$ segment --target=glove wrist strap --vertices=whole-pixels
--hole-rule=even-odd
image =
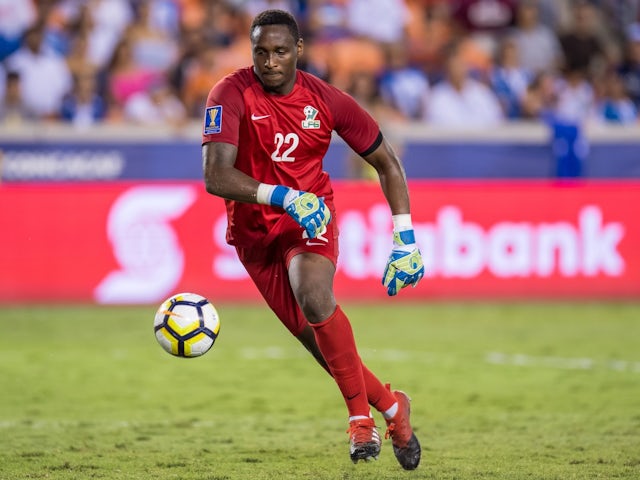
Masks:
[[[290,192],[290,188],[280,185],[271,185],[263,183],[260,183],[257,190],[256,201],[260,204],[282,207],[284,207],[285,196]]]
[[[398,246],[406,246],[415,244],[415,237],[413,229],[409,229],[411,230],[396,231],[393,236],[394,244]]]
[[[410,214],[398,214],[392,216],[393,226],[393,238],[395,246],[405,246],[415,244],[415,237]]]

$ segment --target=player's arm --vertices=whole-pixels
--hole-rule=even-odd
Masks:
[[[371,153],[363,157],[377,172],[383,192],[391,209],[394,228],[393,239],[393,248],[388,260],[382,279],[382,283],[387,289],[388,295],[396,295],[399,290],[409,285],[415,286],[424,275],[424,268],[422,258],[416,243],[410,213],[410,203],[407,183],[403,167],[399,158],[384,137],[382,143]]]
[[[381,144],[371,153],[363,157],[365,161],[371,165],[377,172],[382,190],[391,209],[392,215],[405,214],[410,214],[410,204],[407,184],[403,167],[399,158],[389,143],[383,138]]]
[[[314,238],[322,233],[332,218],[329,209],[321,198],[312,193],[300,191],[281,185],[271,185],[260,182],[236,168],[237,147],[232,144],[221,142],[208,142],[203,144],[202,150],[204,178],[206,191],[211,194],[230,200],[251,203],[256,203],[274,206],[282,208],[301,226],[305,229],[309,238]]]
[[[415,242],[415,236],[411,220],[408,188],[403,167],[399,158],[380,132],[377,122],[350,96],[339,92],[334,88],[329,88],[325,95],[333,107],[336,131],[354,151],[358,152],[377,172],[383,192],[391,210],[393,223],[393,248],[383,275],[382,281],[389,295],[396,295],[399,290],[409,285],[415,286],[424,275],[424,268],[420,252]]]
[[[202,147],[202,156],[205,187],[207,192],[226,199],[249,203],[257,203],[257,192],[260,182],[234,167],[237,154],[237,147],[233,144],[221,142],[207,142]]]

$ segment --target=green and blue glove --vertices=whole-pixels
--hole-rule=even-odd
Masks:
[[[387,263],[382,279],[382,283],[387,289],[388,296],[393,296],[397,294],[399,290],[409,285],[416,286],[419,281],[423,278],[425,271],[421,254],[415,242],[415,237],[413,229],[406,229],[408,230],[394,231],[393,240],[393,249]]]
[[[270,201],[271,205],[278,206],[284,209],[298,224],[304,228],[309,238],[314,238],[323,232],[331,220],[331,214],[323,199],[318,197],[313,193],[295,190],[278,184],[271,192]]]

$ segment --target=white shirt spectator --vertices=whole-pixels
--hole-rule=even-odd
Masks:
[[[406,5],[404,0],[351,0],[347,6],[347,25],[353,34],[364,36],[383,43],[394,43],[403,39],[406,25],[410,19],[410,13]]]
[[[557,118],[565,122],[580,124],[589,122],[595,120],[596,116],[596,100],[595,93],[592,86],[585,80],[575,80],[571,81],[563,80],[559,82],[557,103],[555,111]]]
[[[20,85],[23,97],[23,101],[26,108],[37,117],[57,116],[60,110],[63,98],[70,90],[72,86],[72,78],[65,59],[53,50],[43,47],[37,54],[25,47],[23,47],[8,58],[7,63],[9,70],[16,71],[20,74]]]
[[[422,113],[422,108],[428,96],[430,89],[429,81],[423,72],[415,68],[406,67],[401,69],[387,71],[383,74],[380,87],[382,96],[386,102],[398,109],[406,118],[412,119],[416,119],[420,117]]]
[[[425,120],[431,124],[439,126],[461,128],[469,127],[473,128],[494,126],[501,123],[504,117],[501,107],[495,95],[486,85],[472,78],[467,78],[464,82],[462,89],[457,90],[447,81],[440,82],[433,87],[427,101],[425,112]]]
[[[556,33],[549,27],[541,22],[540,18],[539,6],[532,2],[522,2],[518,7],[518,18],[516,26],[510,31],[519,53],[519,61],[522,68],[534,73],[555,69],[562,55],[561,47]]]
[[[103,68],[110,60],[116,45],[120,40],[125,30],[133,20],[133,12],[130,3],[126,0],[92,0],[95,4],[92,8],[92,16],[95,23],[94,29],[89,36],[88,47],[88,61],[93,64]]]
[[[185,107],[166,85],[156,85],[151,87],[148,92],[141,92],[135,93],[129,97],[125,104],[124,110],[125,118],[134,123],[145,125],[159,125],[157,124],[180,126],[187,118]]]

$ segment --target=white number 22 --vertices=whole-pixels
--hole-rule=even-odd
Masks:
[[[294,162],[296,157],[290,156],[299,144],[299,138],[297,134],[293,133],[289,133],[285,135],[279,132],[275,136],[274,143],[276,147],[275,151],[271,155],[271,157],[274,162]],[[281,154],[280,152],[283,147],[287,147]]]

